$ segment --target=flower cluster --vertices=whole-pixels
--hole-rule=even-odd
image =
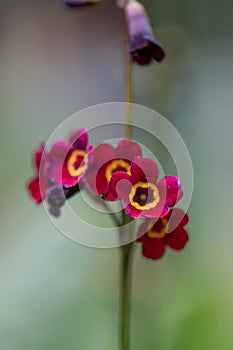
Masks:
[[[29,181],[27,186],[32,199],[37,203],[41,203],[43,200],[47,200],[50,206],[50,210],[53,215],[58,216],[60,213],[60,207],[66,202],[64,201],[79,190],[79,182],[85,174],[87,170],[90,157],[90,151],[93,147],[88,145],[88,136],[85,129],[79,129],[71,135],[68,141],[61,140],[53,144],[49,152],[46,151],[43,143],[34,153],[34,165],[36,173],[34,178]]]
[[[141,148],[139,144],[128,139],[123,139],[119,141],[116,147],[106,143],[99,144],[96,148],[88,144],[88,135],[85,129],[79,129],[69,137],[68,141],[64,140],[58,141],[52,145],[49,151],[45,150],[45,145],[41,144],[34,154],[34,161],[35,175],[29,182],[27,187],[32,199],[37,203],[46,200],[52,215],[59,216],[61,208],[67,199],[79,191],[80,183],[87,190],[92,192],[105,200],[112,201],[120,200],[125,214],[134,219],[145,219],[144,223],[140,226],[137,239],[143,246],[143,255],[148,258],[157,259],[162,256],[166,245],[178,250],[183,248],[188,239],[187,233],[183,228],[188,222],[188,216],[179,209],[172,209],[183,195],[180,180],[174,176],[166,176],[158,181],[158,169],[156,163],[151,159],[143,157]]]

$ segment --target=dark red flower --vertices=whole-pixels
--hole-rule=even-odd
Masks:
[[[45,147],[43,143],[41,143],[40,147],[35,151],[33,156],[33,160],[35,171],[36,173],[34,178],[30,180],[27,186],[28,189],[32,199],[37,203],[40,203],[45,197],[48,184],[47,177],[47,159],[44,149]]]
[[[115,200],[116,198],[113,193],[109,189],[109,182],[113,173],[117,171],[120,171],[130,175],[130,167],[131,161],[137,158],[142,156],[142,152],[140,147],[137,143],[127,139],[122,139],[118,144],[116,148],[108,144],[101,144],[97,146],[94,150],[93,155],[94,156],[92,165],[91,166],[86,177],[88,183],[91,189],[96,193],[102,195],[109,200]]]
[[[61,140],[52,145],[50,152],[48,153],[48,157],[51,167],[49,174],[50,178],[53,183],[60,184],[68,188],[76,185],[85,174],[87,170],[89,159],[88,153],[92,148],[92,146],[87,147],[88,140],[88,136],[86,130],[80,129],[70,136],[69,142]]]
[[[87,164],[89,159],[87,152],[88,137],[85,129],[79,129],[69,137],[69,141],[58,141],[52,146],[50,152],[46,152],[44,144],[41,144],[34,154],[33,160],[36,173],[35,177],[29,181],[27,187],[33,200],[38,203],[46,199],[49,205],[49,209],[52,215],[59,216],[60,212],[60,209],[68,198],[79,191],[79,187],[78,182],[86,172]]]
[[[120,171],[115,172],[112,176],[109,185],[110,190],[116,198],[121,199],[123,208],[128,216],[134,218],[155,218],[164,217],[168,212],[170,207],[174,206],[181,197],[182,193],[180,182],[178,178],[173,176],[167,176],[158,182],[157,183],[158,171],[156,163],[152,159],[146,158],[142,158],[134,161],[131,164],[129,173]]]
[[[129,42],[129,51],[131,55],[132,61],[140,65],[145,65],[149,64],[154,60],[158,62],[162,61],[165,57],[165,53],[162,46],[155,38],[147,15],[144,6],[137,1],[129,1],[125,8],[125,15],[128,28]]]
[[[163,255],[165,251],[165,247],[168,246],[175,250],[182,250],[185,246],[188,240],[188,235],[184,227],[188,223],[189,219],[187,214],[185,214],[183,210],[177,208],[173,208],[165,217],[159,219],[156,221],[152,219],[146,221],[140,225],[139,230],[137,236],[137,242],[142,243],[142,252],[144,257],[155,260],[160,259]]]

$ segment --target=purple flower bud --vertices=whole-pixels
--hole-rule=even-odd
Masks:
[[[54,185],[49,188],[47,192],[47,200],[50,207],[49,206],[50,213],[54,216],[59,216],[60,214],[60,209],[64,204],[66,200],[65,194],[61,185]]]
[[[135,0],[131,0],[125,7],[125,16],[128,28],[129,42],[129,51],[133,62],[135,62],[140,65],[145,65],[149,64],[154,60],[158,62],[162,61],[166,55],[162,46],[155,38],[147,15],[144,6]]]
[[[63,2],[67,5],[71,7],[75,7],[87,5],[94,4],[100,1],[101,0],[63,0]]]
[[[60,208],[65,204],[66,200],[67,199],[71,197],[75,194],[80,190],[78,184],[72,187],[68,188],[63,187],[62,185],[52,184],[51,184],[48,189],[46,193],[47,203],[48,201],[49,206],[49,210],[52,215],[56,217],[60,216]]]

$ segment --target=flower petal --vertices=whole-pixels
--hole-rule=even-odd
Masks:
[[[168,213],[169,212],[169,208],[166,205],[158,204],[153,208],[149,209],[143,211],[142,215],[146,218],[161,218],[165,217]]]
[[[108,192],[109,190],[108,182],[105,175],[105,167],[102,167],[96,174],[96,184],[97,192],[100,194],[104,194]]]
[[[62,166],[56,166],[52,167],[49,173],[51,179],[53,183],[63,185],[68,188],[75,186],[78,182],[79,181],[79,177],[77,176],[71,176],[70,173],[67,168],[67,163],[66,163]]]
[[[105,199],[109,201],[114,201],[118,199],[110,192],[109,192],[105,194]]]
[[[150,259],[157,260],[161,258],[163,256],[165,249],[164,241],[162,239],[160,240],[151,240],[149,243],[147,240],[147,242],[143,244],[143,248],[142,253],[143,251],[143,256]]]
[[[127,173],[122,171],[119,171],[112,174],[109,184],[109,189],[115,197],[119,199],[122,198],[128,198],[130,191],[132,187],[132,178]]]
[[[165,177],[159,181],[158,186],[160,192],[160,196],[163,198],[163,202],[170,207],[174,206],[182,196],[183,194],[179,178],[174,176],[167,176]]]
[[[79,179],[85,174],[81,174],[80,176],[71,176],[69,171],[68,170],[67,166],[65,165],[62,170],[62,185],[63,185],[67,188],[69,188],[75,186],[79,181]]]
[[[33,179],[28,183],[27,187],[30,193],[31,198],[37,203],[40,203],[43,199],[41,194],[40,185],[39,177]]]
[[[48,158],[51,163],[55,166],[59,166],[62,167],[64,163],[65,159],[69,152],[71,152],[73,149],[71,145],[71,144],[66,141],[61,140],[52,145],[51,149],[48,155]]]
[[[152,159],[148,158],[140,158],[138,159],[137,159],[131,163],[131,172],[132,176],[136,181],[140,181],[156,183],[158,176],[158,169],[156,164]]]
[[[94,162],[98,169],[103,166],[107,162],[116,158],[116,155],[114,147],[108,144],[99,144],[94,150]]]
[[[175,250],[182,250],[186,244],[188,240],[188,236],[187,232],[183,229],[181,228],[179,228],[174,231],[166,236],[166,244],[170,247]]]
[[[152,220],[148,219],[150,220],[145,220],[139,227],[138,229],[136,241],[139,242],[143,242],[147,240],[148,238],[149,240],[149,238],[146,233],[148,232],[148,228],[152,226],[153,226],[154,220]]]
[[[158,62],[161,62],[165,57],[165,52],[161,44],[155,39],[153,35],[142,33],[140,36],[136,37],[130,42],[129,47],[129,52],[131,53],[132,61],[137,63],[139,65],[147,65],[151,63],[153,59]]]
[[[125,212],[129,217],[134,218],[142,218],[142,211],[136,208],[129,203],[130,204],[126,205],[126,201],[123,200],[122,202],[123,208]]]
[[[34,156],[34,162],[36,170],[40,170],[39,169],[41,162],[43,154],[45,147],[44,143],[41,143],[39,148],[35,151]]]
[[[188,215],[181,209],[179,208],[175,208],[171,210],[170,211],[167,216],[168,224],[168,230],[166,230],[170,233],[176,229],[181,228],[188,224],[189,219]]]
[[[85,129],[81,128],[77,130],[70,136],[69,140],[72,145],[74,149],[86,150],[86,149],[88,142],[88,135]]]
[[[128,139],[122,139],[118,144],[116,150],[116,154],[117,158],[123,158],[123,159],[131,161],[138,157],[140,157],[142,156],[142,152],[141,148],[138,143],[132,141]]]

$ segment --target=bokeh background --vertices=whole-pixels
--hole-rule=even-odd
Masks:
[[[46,140],[57,126],[66,118],[81,109],[99,103],[124,100],[124,25],[121,11],[115,8],[114,1],[106,0],[98,5],[77,10],[65,8],[58,0],[0,0],[1,30],[0,38],[1,108],[0,148],[1,156],[1,177],[0,294],[0,348],[6,350],[33,350],[117,349],[119,256],[118,249],[93,249],[74,243],[62,235],[51,223],[42,206],[38,207],[31,202],[25,189],[25,183],[32,173],[30,160],[32,151],[41,140]],[[194,167],[195,185],[189,212],[190,218],[190,243],[182,253],[168,252],[160,262],[147,261],[140,255],[140,246],[135,253],[133,278],[132,323],[131,333],[132,349],[189,350],[231,350],[233,346],[232,328],[233,318],[232,191],[233,159],[232,155],[233,105],[233,42],[232,1],[188,0],[154,0],[144,2],[156,34],[167,50],[167,59],[161,64],[144,68],[134,67],[135,102],[153,108],[170,120],[182,136],[190,152]]]

